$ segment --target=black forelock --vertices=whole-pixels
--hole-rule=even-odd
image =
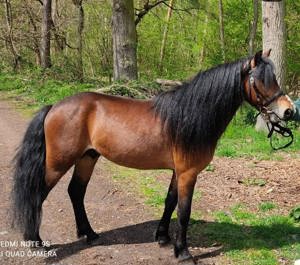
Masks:
[[[172,144],[186,152],[190,153],[197,152],[209,146],[215,145],[243,100],[243,69],[249,58],[230,63],[224,64],[199,73],[194,77],[192,81],[176,87],[155,97],[153,103],[156,114],[160,116],[166,131],[170,138]]]

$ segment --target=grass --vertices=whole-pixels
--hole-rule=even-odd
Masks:
[[[266,212],[274,209],[277,208],[275,204],[271,202],[263,202],[258,205],[258,209],[262,212]]]
[[[37,109],[45,105],[52,104],[68,96],[72,95],[81,91],[86,91],[90,90],[98,84],[92,83],[86,83],[82,84],[78,82],[68,81],[68,82],[45,77],[38,72],[36,73],[30,73],[28,76],[24,77],[22,75],[12,74],[0,74],[0,91],[8,92],[8,95],[19,98],[27,104],[27,108]]]
[[[295,207],[294,207],[290,213],[290,217],[294,219],[296,221],[300,222],[300,207],[299,205]]]
[[[292,145],[285,149],[280,151],[274,151],[270,146],[269,140],[264,132],[259,132],[255,131],[254,126],[241,123],[241,113],[238,113],[237,116],[236,121],[231,122],[220,141],[217,148],[216,153],[219,156],[229,157],[233,158],[238,157],[248,157],[255,158],[261,160],[268,160],[273,159],[282,160],[282,156],[283,157],[288,154],[292,156],[298,156],[300,148],[300,132],[298,128],[293,130],[294,137],[294,141]],[[283,139],[279,145],[283,145],[285,143]]]
[[[214,212],[215,221],[209,222],[193,221],[189,232],[192,244],[196,246],[209,247],[216,244],[220,244],[223,248],[224,258],[223,264],[228,264],[225,260],[230,260],[229,264],[244,265],[272,265],[283,264],[279,261],[284,260],[288,264],[293,264],[293,261],[300,258],[300,225],[287,216],[279,215],[272,211],[272,209],[268,209],[269,213],[258,211],[254,212],[249,210],[246,206],[238,204],[225,212]]]

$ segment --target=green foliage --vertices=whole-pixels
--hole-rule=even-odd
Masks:
[[[215,166],[211,163],[204,169],[209,172],[214,172],[215,170]]]
[[[243,116],[243,121],[245,125],[255,125],[257,116],[257,112],[254,108],[246,107],[244,111],[244,108],[242,111],[244,112],[245,110],[245,114]]]
[[[261,187],[266,185],[266,181],[265,179],[257,178],[246,178],[242,180],[239,182],[247,186],[259,186]]]
[[[159,77],[173,79],[186,79],[194,75],[199,71],[222,63],[222,55],[219,37],[219,22],[218,1],[197,0],[176,1],[169,24],[162,69],[158,68],[163,35],[166,24],[167,6],[163,4],[158,5],[145,15],[137,27],[138,41],[137,48],[139,72],[140,79],[148,81]],[[112,56],[111,7],[111,1],[103,0],[100,4],[98,0],[83,1],[85,16],[83,36],[83,64],[85,80],[96,79],[106,83],[111,82],[112,78]],[[56,29],[57,35],[53,34],[51,54],[53,66],[60,73],[57,77],[74,81],[78,79],[77,58],[77,11],[71,0],[57,1]],[[32,1],[25,4],[20,0],[12,2],[13,30],[14,43],[22,59],[20,72],[35,68],[37,55],[33,47],[39,43],[40,22],[41,6],[37,1]],[[253,1],[229,0],[223,0],[226,61],[235,60],[248,55],[248,46],[250,27],[253,17]],[[287,59],[288,89],[293,90],[297,89],[300,72],[300,49],[298,44],[300,39],[299,18],[300,5],[298,1],[286,0],[287,49]],[[11,70],[13,59],[10,51],[2,38],[0,48],[1,56],[0,71]],[[256,50],[261,49],[262,28],[260,11],[255,42]],[[28,14],[24,9],[27,5],[31,11],[36,25],[35,32]],[[4,9],[0,9],[0,24],[6,29]],[[144,7],[145,1],[135,1],[135,6],[138,10]]]
[[[78,82],[62,81],[58,79],[54,79],[49,72],[47,73],[42,73],[35,71],[36,72],[31,72],[25,77],[20,74],[4,74],[0,75],[0,91],[10,91],[15,95],[21,96],[23,100],[31,105],[36,106],[40,106],[49,104],[53,104],[62,99],[68,96],[72,95],[81,91],[85,91],[90,90],[95,87],[96,83],[85,83],[83,84]],[[98,86],[101,83],[97,83]]]
[[[298,207],[293,208],[291,212],[290,213],[290,217],[294,219],[294,220],[299,222],[300,220],[300,206],[296,206]]]
[[[274,203],[270,202],[263,202],[259,204],[258,209],[262,212],[266,212],[272,210],[276,208],[276,205]]]
[[[29,80],[26,79],[16,78],[15,74],[7,74],[5,75],[0,75],[0,91],[5,91],[18,90],[24,87],[24,83]]]
[[[299,1],[286,0],[286,15],[287,37],[287,67],[288,83],[290,91],[295,89],[296,84],[294,78],[300,75],[300,46],[294,43],[299,43],[300,35],[299,33],[300,31],[299,19],[300,5]]]

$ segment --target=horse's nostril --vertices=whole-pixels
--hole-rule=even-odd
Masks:
[[[286,111],[285,109],[284,116],[285,119],[290,119],[293,115],[293,110],[291,109],[287,109]]]

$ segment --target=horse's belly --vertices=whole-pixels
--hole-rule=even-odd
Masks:
[[[159,160],[151,158],[149,159],[146,157],[138,157],[132,156],[125,159],[119,158],[112,157],[114,158],[112,158],[105,156],[107,159],[119,165],[131,168],[144,169],[172,169],[174,168],[173,163],[171,160],[167,161],[166,160],[164,161],[160,159]]]

